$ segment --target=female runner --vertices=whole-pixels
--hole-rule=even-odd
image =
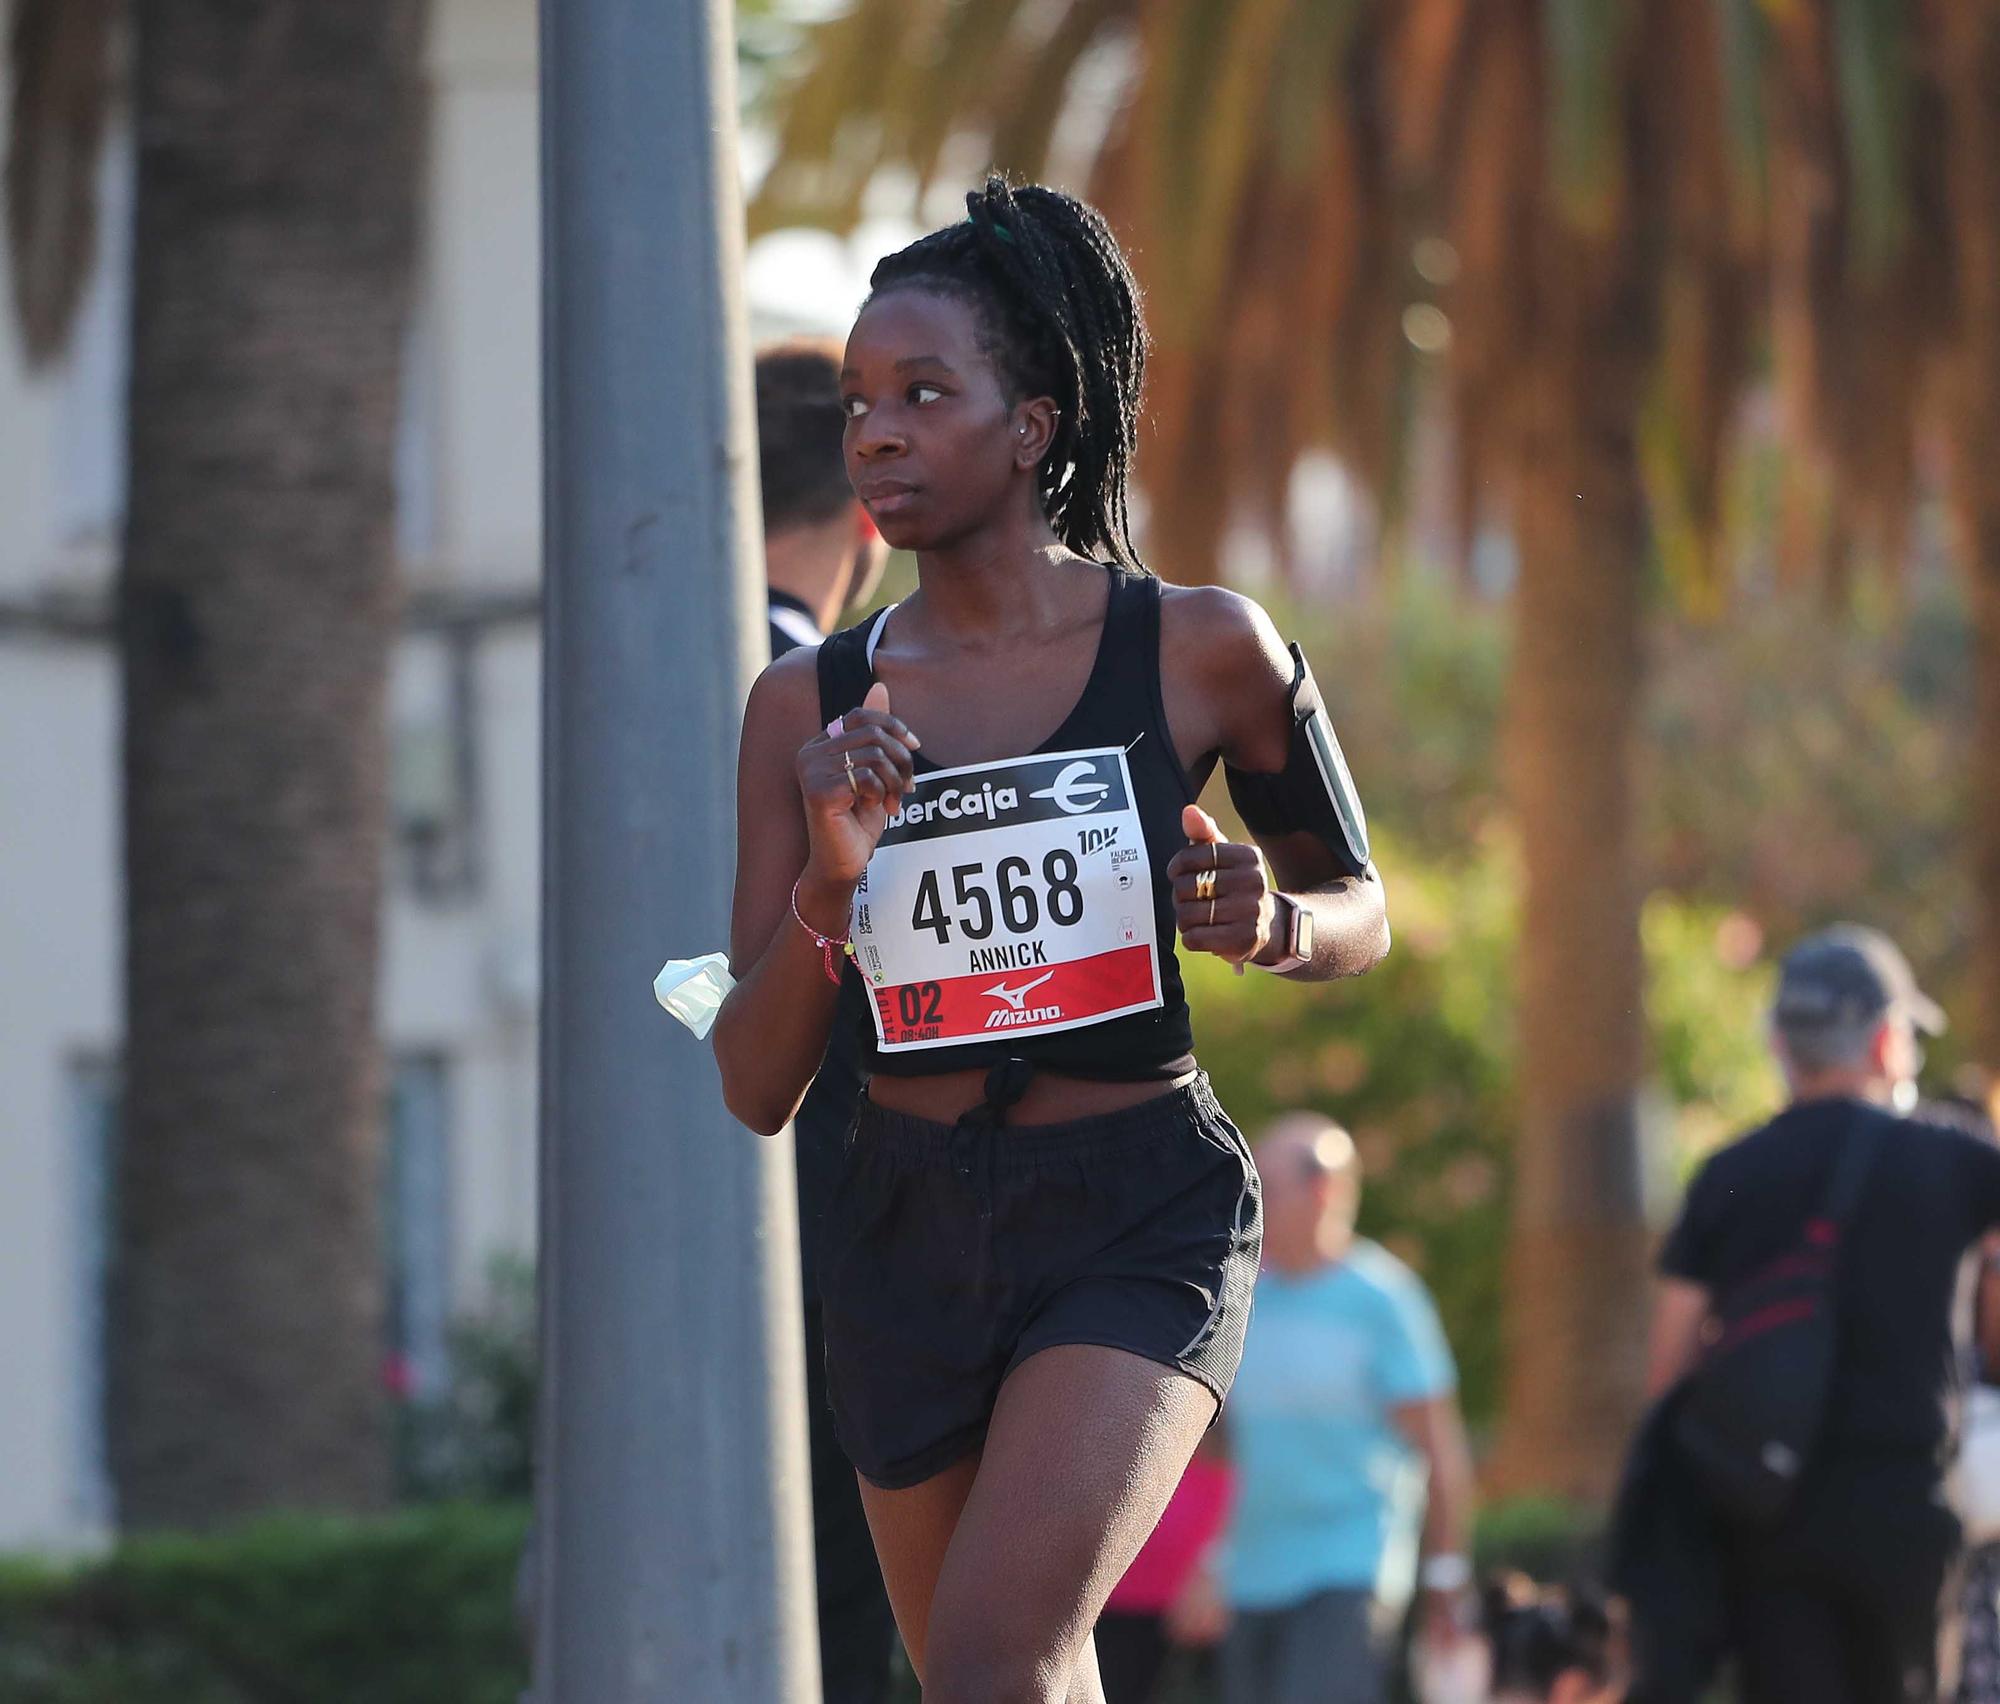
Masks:
[[[1305,665],[1255,603],[1217,588],[1167,589],[1138,565],[1125,513],[1146,342],[1133,277],[1101,216],[1065,194],[993,180],[968,198],[970,217],[882,261],[845,351],[848,472],[882,535],[917,556],[920,590],[879,617],[774,663],[750,694],[742,740],[731,991],[713,1031],[729,1107],[754,1130],[776,1133],[799,1105],[836,1022],[855,1026],[871,1076],[824,1226],[823,1298],[830,1404],[862,1491],[898,1623],[930,1704],[1102,1700],[1090,1631],[1104,1599],[1154,1524],[1235,1373],[1262,1239],[1257,1179],[1243,1143],[1196,1067],[1175,946],[1313,981],[1368,970],[1387,951],[1388,931],[1361,814]],[[1229,844],[1195,802],[1218,762],[1278,881],[1252,846]]]

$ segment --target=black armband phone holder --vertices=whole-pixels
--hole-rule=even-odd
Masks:
[[[1310,669],[1298,644],[1289,647],[1295,666],[1290,698],[1292,732],[1285,767],[1276,773],[1249,773],[1224,764],[1228,792],[1247,829],[1257,837],[1307,831],[1322,841],[1349,875],[1360,876],[1368,871],[1370,854],[1365,814]]]

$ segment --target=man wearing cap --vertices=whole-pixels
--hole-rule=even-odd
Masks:
[[[1845,924],[1806,939],[1784,960],[1769,1033],[1791,1100],[1772,1121],[1713,1155],[1698,1173],[1661,1255],[1662,1284],[1653,1324],[1648,1382],[1657,1396],[1696,1364],[1713,1300],[1800,1244],[1806,1221],[1820,1211],[1841,1153],[1872,1120],[1881,1136],[1859,1203],[1841,1241],[1835,1285],[1840,1337],[1822,1433],[1792,1504],[1775,1532],[1733,1536],[1724,1577],[1743,1704],[1812,1700],[1816,1704],[1892,1704],[1935,1698],[1940,1611],[1960,1536],[1942,1497],[1964,1364],[1957,1298],[1965,1253],[2000,1217],[2000,1150],[1918,1108],[1919,1036],[1942,1033],[1945,1015],[1919,988],[1903,954],[1880,932]]]

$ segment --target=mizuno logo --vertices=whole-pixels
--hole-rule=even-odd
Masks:
[[[1058,1004],[1024,1009],[1020,1011],[995,1011],[988,1015],[984,1028],[989,1030],[1062,1021],[1064,1015],[1063,1010]]]
[[[1028,995],[1053,978],[1055,971],[1051,971],[1017,989],[1010,989],[1003,983],[984,991],[985,996],[1002,1001],[1013,1012],[1022,1012]]]
[[[1049,787],[1029,794],[1031,798],[1050,800],[1067,814],[1079,814],[1091,810],[1103,800],[1110,791],[1109,785],[1097,777],[1095,766],[1090,760],[1079,760],[1068,765],[1060,771]]]

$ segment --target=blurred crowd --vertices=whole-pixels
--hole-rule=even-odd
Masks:
[[[1790,1097],[1772,1120],[1715,1153],[1696,1175],[1664,1247],[1649,1346],[1652,1408],[1635,1440],[1601,1578],[1542,1586],[1515,1575],[1476,1583],[1470,1551],[1470,1475],[1446,1347],[1418,1278],[1354,1229],[1361,1183],[1352,1141],[1331,1122],[1301,1113],[1272,1127],[1255,1150],[1268,1197],[1265,1265],[1239,1383],[1222,1425],[1098,1626],[1110,1704],[1167,1700],[1196,1668],[1227,1704],[1369,1704],[1406,1694],[1425,1704],[1552,1699],[1697,1704],[1729,1669],[1743,1704],[2000,1700],[2000,1389],[2000,1159],[1987,1106],[1920,1098],[1921,1039],[1946,1025],[1891,940],[1874,930],[1841,925],[1799,943],[1785,959],[1768,1035]]]

